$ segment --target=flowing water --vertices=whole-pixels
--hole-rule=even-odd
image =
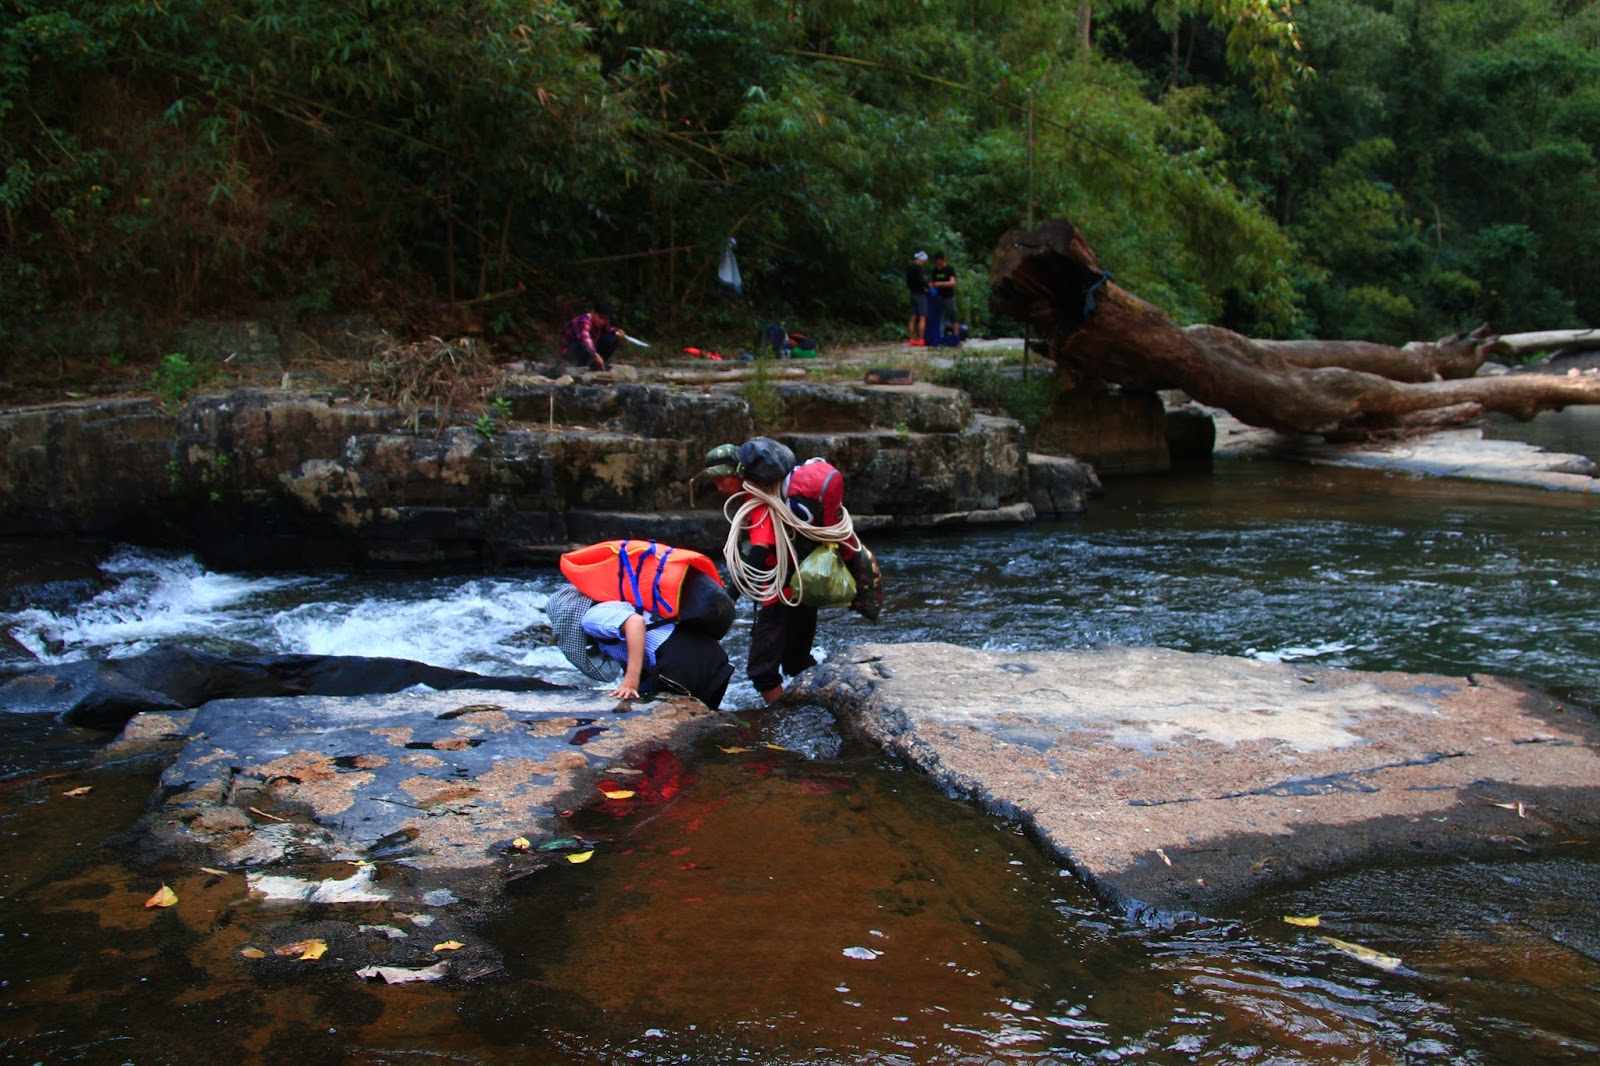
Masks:
[[[149,768],[87,769],[82,760],[104,737],[0,714],[0,829],[9,848],[0,872],[0,1048],[11,1062],[189,1062],[209,1058],[307,1062],[1250,1063],[1593,1062],[1600,1046],[1600,848],[1586,842],[1494,863],[1368,869],[1298,887],[1219,919],[1153,931],[1106,912],[1012,825],[936,793],[918,774],[844,741],[814,709],[767,713],[743,681],[728,696],[749,726],[742,743],[649,761],[637,797],[574,814],[574,829],[600,844],[594,861],[516,881],[477,930],[504,958],[500,969],[437,985],[362,984],[338,960],[253,962],[238,954],[275,916],[231,875],[131,865],[124,831],[155,783]],[[936,640],[990,648],[1062,649],[1107,644],[1147,645],[1352,668],[1498,674],[1536,683],[1578,706],[1600,706],[1600,505],[1582,496],[1266,463],[1227,463],[1208,475],[1111,484],[1084,520],[872,538],[890,581],[881,625],[841,611],[824,615],[823,652],[873,640]],[[1,660],[53,662],[182,643],[232,655],[290,652],[404,656],[447,666],[587,683],[542,641],[542,604],[559,580],[552,570],[479,575],[217,574],[189,558],[125,546],[12,543],[0,564]],[[1323,932],[1403,960],[1394,971],[1372,967],[1325,944]],[[165,880],[183,901],[165,912],[142,903]],[[747,649],[748,613],[728,642],[737,662]],[[1323,916],[1317,931],[1284,924],[1282,914]]]

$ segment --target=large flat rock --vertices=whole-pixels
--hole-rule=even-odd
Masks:
[[[157,841],[173,847],[199,846],[216,864],[261,868],[296,861],[396,860],[427,876],[473,871],[511,875],[562,857],[538,852],[539,842],[568,835],[561,811],[595,802],[603,779],[622,786],[636,780],[630,762],[654,749],[680,746],[735,719],[689,698],[624,704],[595,691],[557,689],[549,691],[410,691],[386,695],[212,700],[195,711],[149,712],[136,716],[102,758],[115,760],[145,751],[177,752],[163,775],[160,800],[148,823]],[[520,837],[530,844],[525,851],[512,846]]]
[[[842,720],[927,772],[946,789],[1022,821],[1106,902],[1149,921],[1220,912],[1246,896],[1311,876],[1367,864],[1510,855],[1518,851],[1568,848],[1600,830],[1600,727],[1591,714],[1501,679],[1319,669],[1157,649],[1114,648],[1040,653],[979,651],[940,643],[860,646],[807,674],[795,695],[830,706]]]

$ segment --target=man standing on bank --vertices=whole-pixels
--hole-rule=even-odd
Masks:
[[[942,300],[943,327],[945,332],[959,338],[960,334],[959,314],[956,299],[956,273],[947,260],[944,251],[937,251],[935,255],[930,277],[930,287]]]
[[[927,304],[929,286],[925,268],[928,258],[927,252],[918,250],[904,273],[911,305],[909,323],[909,346],[925,346],[924,334],[926,326]]]

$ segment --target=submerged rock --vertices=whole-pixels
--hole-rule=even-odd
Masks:
[[[139,655],[107,660],[81,660],[17,673],[0,684],[0,708],[11,712],[50,714],[67,724],[97,728],[118,727],[143,711],[190,709],[217,699],[310,695],[340,696],[397,692],[420,684],[438,690],[493,688],[518,691],[557,688],[553,683],[534,677],[490,676],[397,658],[295,654],[241,658],[224,657],[186,648],[168,647]]]
[[[1502,679],[1325,669],[1147,648],[1027,653],[978,651],[944,644],[864,645],[813,670],[793,690],[793,698],[826,704],[850,726],[925,771],[945,789],[1027,824],[1103,901],[1147,922],[1220,912],[1243,898],[1309,877],[1366,864],[1499,856],[1562,848],[1600,833],[1600,727],[1594,716]]]

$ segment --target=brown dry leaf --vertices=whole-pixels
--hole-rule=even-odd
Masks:
[[[144,906],[148,908],[170,908],[178,903],[178,897],[169,886],[163,884],[159,890],[145,901]]]
[[[463,943],[451,940],[436,944],[432,947],[433,952],[457,951],[465,947]]]
[[[1287,915],[1283,915],[1282,920],[1289,924],[1301,927],[1316,927],[1320,926],[1320,915],[1302,917]]]
[[[81,797],[89,794],[92,790],[94,786],[82,786],[65,792],[61,795],[68,797]]]
[[[266,952],[253,946],[249,946],[240,950],[239,954],[244,957],[254,959],[266,958]]]
[[[227,876],[227,871],[222,870],[217,868],[202,866],[199,871],[215,876]]]
[[[568,854],[566,858],[569,863],[580,864],[588,861],[594,854],[593,849],[585,852]]]

